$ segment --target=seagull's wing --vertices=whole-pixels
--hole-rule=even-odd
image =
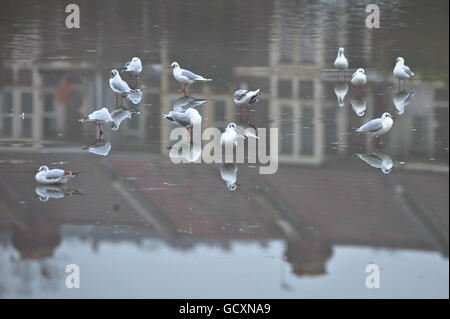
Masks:
[[[45,175],[45,177],[48,179],[58,179],[65,175],[66,175],[66,171],[59,169],[55,169],[48,171]]]
[[[243,99],[246,95],[248,91],[249,90],[237,90],[234,94],[234,98],[239,101],[239,100]]]
[[[114,80],[111,82],[111,86],[116,90],[122,92],[128,92],[131,90],[128,84],[124,81],[120,79],[116,79],[118,80]]]
[[[374,119],[361,126],[358,130],[360,131],[371,132],[376,132],[380,130],[383,127],[381,119]]]
[[[183,69],[181,72],[181,75],[186,77],[190,80],[194,80],[202,78],[202,77],[188,70]]]
[[[405,73],[410,76],[414,76],[414,74],[409,67],[405,65],[403,69],[404,69]]]

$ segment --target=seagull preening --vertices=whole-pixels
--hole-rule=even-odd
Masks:
[[[365,154],[356,154],[359,158],[371,166],[379,169],[385,174],[389,174],[391,171],[393,167],[393,162],[390,156],[384,153],[378,152],[373,152],[375,153]]]
[[[396,59],[396,64],[393,71],[394,76],[398,79],[398,83],[399,89],[400,91],[400,81],[403,80],[404,85],[403,89],[405,89],[406,83],[406,79],[408,79],[413,76],[414,76],[414,74],[409,67],[404,64],[404,60],[401,56]]]
[[[336,58],[334,62],[334,65],[335,67],[338,71],[338,79],[340,76],[340,72],[343,71],[344,71],[344,79],[346,74],[345,72],[348,67],[348,61],[344,54],[344,48],[342,47],[340,47]]]
[[[233,96],[234,98],[234,103],[239,106],[240,106],[240,117],[242,120],[242,106],[246,105],[247,106],[249,107],[252,103],[258,102],[258,98],[260,93],[260,89],[254,90],[256,91],[251,91],[243,89],[242,89],[235,91]],[[250,110],[248,107],[247,112],[247,119],[249,118],[249,114]]]
[[[136,84],[136,88],[138,85],[138,78],[139,80],[138,74],[142,72],[142,64],[141,60],[137,57],[133,57],[132,60],[127,62],[122,70],[126,72],[129,72],[135,75]]]
[[[101,128],[101,124],[108,123],[112,123],[113,121],[111,114],[108,110],[108,109],[104,107],[104,108],[94,111],[85,118],[79,120],[83,122],[86,122],[84,121],[97,123],[99,127],[99,132],[100,138],[103,134],[103,130]]]
[[[173,75],[177,82],[184,84],[181,90],[184,94],[186,97],[187,95],[187,86],[195,82],[203,82],[212,81],[212,79],[208,79],[194,73],[188,70],[182,69],[177,62],[173,62],[170,67],[173,69]]]
[[[360,89],[361,89],[362,86],[366,84],[366,77],[365,70],[362,68],[358,68],[352,75],[351,83],[356,87]]]
[[[201,115],[199,113],[196,109],[190,108],[184,112],[181,112],[171,111],[167,114],[163,114],[162,116],[170,121],[186,128],[189,130],[191,137],[192,135],[192,127],[201,123],[202,119]]]
[[[35,179],[38,183],[43,184],[65,184],[71,179],[79,174],[79,173],[66,170],[58,169],[50,169],[46,166],[44,165],[39,168],[39,169],[35,176]]]
[[[141,91],[138,89],[131,89],[127,83],[120,76],[119,72],[115,69],[113,69],[110,74],[110,76],[109,83],[112,90],[116,95],[116,107],[118,104],[118,97],[120,94],[121,98],[121,106],[123,103],[123,96],[131,93]]]
[[[376,143],[377,147],[380,143],[381,145],[380,136],[385,134],[390,131],[393,125],[393,121],[392,117],[389,113],[385,112],[383,114],[381,118],[374,119],[366,123],[356,130],[357,132],[361,132],[368,133],[370,137],[371,136],[375,136],[376,138]]]

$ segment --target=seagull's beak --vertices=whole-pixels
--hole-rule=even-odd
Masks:
[[[173,66],[171,65],[168,66],[169,69],[173,69]]]

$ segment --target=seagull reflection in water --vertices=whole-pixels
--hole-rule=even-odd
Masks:
[[[41,202],[46,202],[50,199],[60,199],[69,196],[75,195],[86,196],[81,191],[74,189],[70,189],[65,185],[61,186],[57,185],[40,185],[35,188],[36,197],[38,197]]]
[[[390,156],[384,153],[380,152],[373,152],[375,153],[363,154],[356,154],[359,158],[371,166],[379,169],[385,174],[389,174],[392,170],[393,166],[393,162]]]

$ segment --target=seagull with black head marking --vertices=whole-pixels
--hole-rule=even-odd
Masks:
[[[138,89],[131,89],[128,84],[128,83],[123,80],[120,76],[119,72],[115,69],[113,69],[110,74],[110,78],[109,81],[110,87],[112,90],[116,95],[116,106],[118,106],[118,97],[120,94],[121,98],[121,107],[123,104],[123,96],[125,96],[131,93],[141,91]]]
[[[192,84],[196,82],[205,82],[212,81],[212,79],[205,78],[190,71],[185,69],[182,69],[177,62],[173,62],[170,67],[173,69],[173,75],[177,82],[184,84],[181,90],[184,94],[186,97],[187,95],[187,87]]]

